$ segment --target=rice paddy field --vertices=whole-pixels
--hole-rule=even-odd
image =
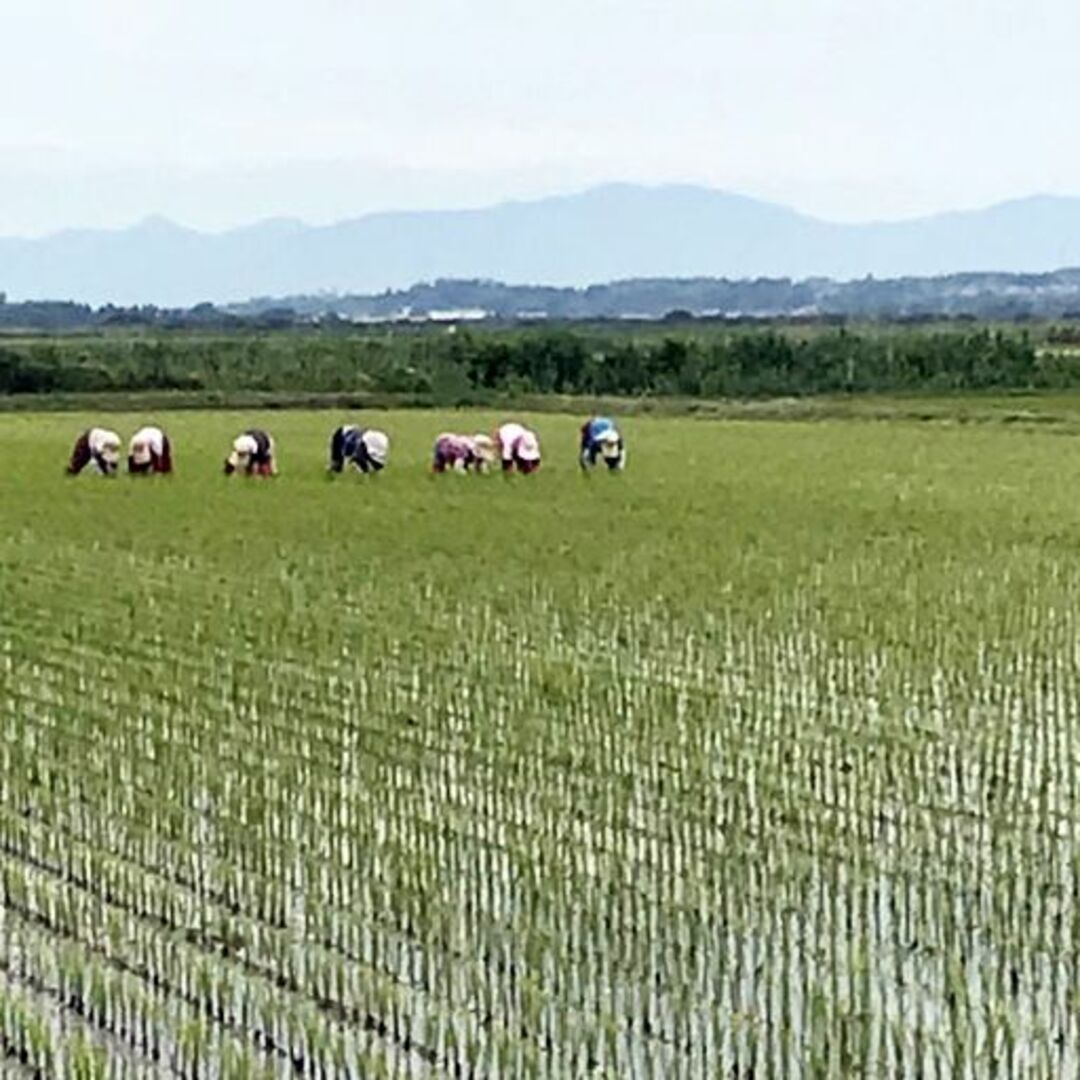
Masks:
[[[92,416],[0,415],[0,1074],[47,1077],[1054,1077],[1080,1074],[1078,846],[1080,808],[1080,442],[1066,435],[1005,427],[850,421],[802,423],[629,419],[626,474],[577,474],[577,417],[534,416],[546,455],[540,475],[526,478],[429,476],[429,447],[438,431],[490,429],[494,415],[408,412],[369,416],[395,440],[389,470],[375,478],[325,476],[325,450],[336,412],[214,413],[103,417],[126,438],[140,422],[160,421],[174,440],[178,474],[165,480],[63,476],[71,442]],[[224,480],[219,468],[233,434],[256,421],[278,438],[282,475],[275,481]]]

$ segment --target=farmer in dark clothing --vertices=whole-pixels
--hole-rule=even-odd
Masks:
[[[337,428],[333,433],[330,446],[330,472],[341,473],[349,462],[361,472],[366,474],[381,471],[387,463],[390,444],[388,436],[383,432],[373,429],[364,429],[354,425],[345,425]]]
[[[580,454],[579,459],[582,469],[591,469],[596,465],[598,459],[602,459],[610,470],[620,470],[625,467],[626,453],[625,445],[621,435],[611,420],[605,417],[594,417],[587,421],[581,430]]]
[[[239,471],[245,475],[270,476],[278,475],[274,441],[268,433],[259,429],[251,429],[234,439],[232,451],[225,462],[224,471],[227,476]]]

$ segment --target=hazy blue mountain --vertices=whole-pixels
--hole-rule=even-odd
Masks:
[[[320,228],[280,218],[217,234],[203,234],[155,217],[123,230],[70,230],[40,239],[0,239],[0,289],[12,299],[35,298],[172,305],[321,292],[369,293],[438,278],[487,278],[513,283],[576,285],[630,278],[701,277],[892,277],[976,271],[1040,272],[1080,263],[1080,199],[1039,196],[1000,204],[981,211],[944,214],[901,222],[841,225],[824,222],[768,202],[693,186],[608,185],[575,195],[458,211],[378,213]]]

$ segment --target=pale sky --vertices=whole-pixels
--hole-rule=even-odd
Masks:
[[[573,191],[604,181],[693,182],[779,201],[833,221],[897,218],[1037,193],[1080,194],[1079,79],[1080,4],[1070,0],[660,0],[382,0],[0,0],[0,235],[35,235],[73,226],[117,226],[159,213],[196,228],[221,229],[275,215],[322,223],[381,209],[466,206]]]

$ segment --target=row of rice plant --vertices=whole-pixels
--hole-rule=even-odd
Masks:
[[[1080,584],[1066,553],[1031,562],[1025,549],[989,538],[915,572],[927,543],[924,533],[888,532],[889,555],[843,541],[811,558],[797,540],[777,541],[763,571],[761,550],[740,549],[729,598],[692,590],[693,567],[648,563],[644,587],[577,572],[548,576],[505,563],[489,581],[415,563],[409,575],[361,567],[323,535],[285,547],[273,518],[244,558],[212,548],[99,544],[90,560],[60,526],[43,560],[36,530],[0,539],[0,898],[0,1053],[11,1068],[38,1076],[631,1076],[1069,1075],[1077,1070],[1075,865],[1078,775],[1075,735]],[[683,553],[705,564],[712,534],[700,523]]]

